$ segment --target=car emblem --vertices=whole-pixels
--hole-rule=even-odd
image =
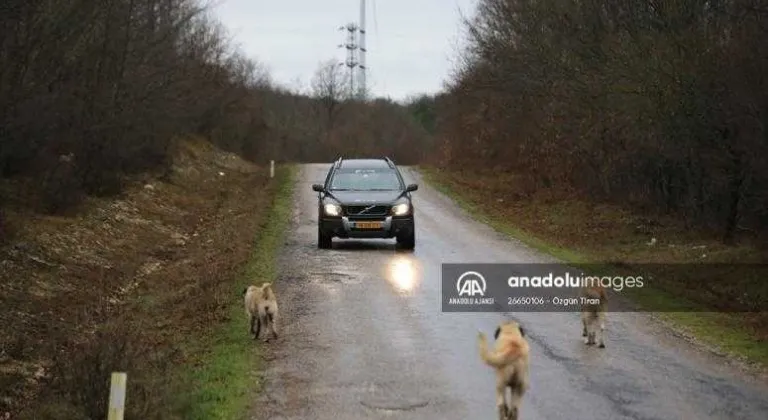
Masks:
[[[375,206],[376,205],[371,205],[369,206],[357,213],[358,215],[361,214],[362,214],[374,208]]]

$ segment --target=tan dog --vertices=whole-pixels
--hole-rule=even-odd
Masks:
[[[515,321],[509,320],[500,324],[495,331],[495,347],[494,351],[489,351],[485,334],[481,332],[478,333],[478,340],[480,356],[484,362],[495,369],[496,375],[496,404],[500,420],[517,420],[522,397],[529,388],[529,346],[525,337],[524,329]],[[511,392],[511,398],[508,405],[506,397],[507,387]]]
[[[249,317],[250,323],[250,330],[255,340],[259,337],[262,325],[263,324],[265,329],[269,328],[272,335],[275,340],[278,336],[277,332],[278,306],[276,296],[272,288],[272,284],[268,282],[259,286],[251,285],[244,289],[243,292],[246,313]],[[269,342],[269,336],[265,336],[265,341]]]
[[[607,305],[607,294],[604,288],[599,286],[589,286],[582,289],[580,297],[581,303],[581,318],[583,327],[582,336],[585,337],[584,341],[586,345],[593,345],[598,343],[600,348],[605,348],[604,338],[606,305]],[[597,336],[599,332],[599,339]]]

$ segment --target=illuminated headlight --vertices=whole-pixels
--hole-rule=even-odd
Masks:
[[[407,203],[403,203],[401,204],[395,205],[392,209],[392,213],[397,216],[407,215],[410,210],[410,205]]]
[[[338,205],[329,203],[324,205],[324,211],[326,215],[331,216],[339,216],[341,212],[341,207]]]

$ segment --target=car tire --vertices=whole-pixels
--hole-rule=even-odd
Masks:
[[[396,238],[398,246],[402,249],[409,250],[415,250],[415,233],[411,233],[410,235],[403,236],[399,236]]]
[[[332,247],[332,237],[329,235],[325,235],[320,227],[318,225],[318,235],[317,239],[318,243],[318,248],[321,249],[331,249]]]

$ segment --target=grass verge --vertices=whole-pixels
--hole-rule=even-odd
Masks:
[[[142,174],[123,179],[126,187],[119,196],[88,197],[76,211],[59,217],[35,213],[36,194],[27,195],[30,179],[0,179],[2,195],[24,198],[3,203],[2,214],[14,237],[0,247],[0,258],[5,266],[0,275],[4,293],[0,293],[0,325],[12,325],[12,334],[0,334],[0,412],[20,420],[37,418],[77,420],[103,417],[107,409],[110,372],[119,371],[128,373],[126,418],[169,420],[192,418],[199,405],[221,403],[219,396],[206,392],[205,382],[224,377],[237,359],[211,364],[211,349],[223,355],[229,339],[224,327],[242,314],[233,311],[239,297],[234,283],[254,256],[254,240],[263,231],[284,177],[270,178],[268,169],[217,148],[202,138],[183,138],[174,144],[173,158],[163,172]],[[225,393],[234,393],[242,384],[227,377]]]
[[[192,391],[180,396],[185,419],[241,419],[247,409],[251,397],[261,384],[255,373],[260,368],[260,348],[247,333],[247,320],[243,312],[241,290],[249,284],[276,280],[276,259],[289,223],[292,207],[291,198],[294,184],[295,170],[294,166],[276,167],[275,175],[277,186],[270,207],[257,235],[251,258],[238,277],[232,288],[232,296],[229,320],[209,339],[197,345],[208,350],[203,353],[203,362],[193,370],[183,372],[182,376],[191,386]]]
[[[507,178],[497,173],[454,173],[430,167],[419,167],[422,178],[441,192],[452,198],[458,205],[479,220],[502,233],[515,238],[535,249],[570,264],[610,261],[622,261],[676,263],[687,263],[709,257],[728,262],[759,261],[762,257],[761,251],[750,247],[726,247],[688,230],[675,221],[667,220],[652,230],[653,235],[677,239],[677,244],[671,241],[663,247],[650,247],[645,244],[650,232],[626,229],[626,225],[636,225],[641,218],[616,207],[560,198],[519,197],[514,194],[514,177]],[[680,308],[675,312],[658,312],[653,314],[674,330],[719,354],[728,356],[764,371],[768,366],[768,348],[764,312],[752,314],[713,312],[704,311],[709,308],[696,299],[690,299],[683,294],[695,296],[697,292],[676,293],[650,285],[624,294],[642,309],[662,306]],[[702,253],[700,244],[706,244],[707,253]],[[615,270],[610,265],[605,270]]]

